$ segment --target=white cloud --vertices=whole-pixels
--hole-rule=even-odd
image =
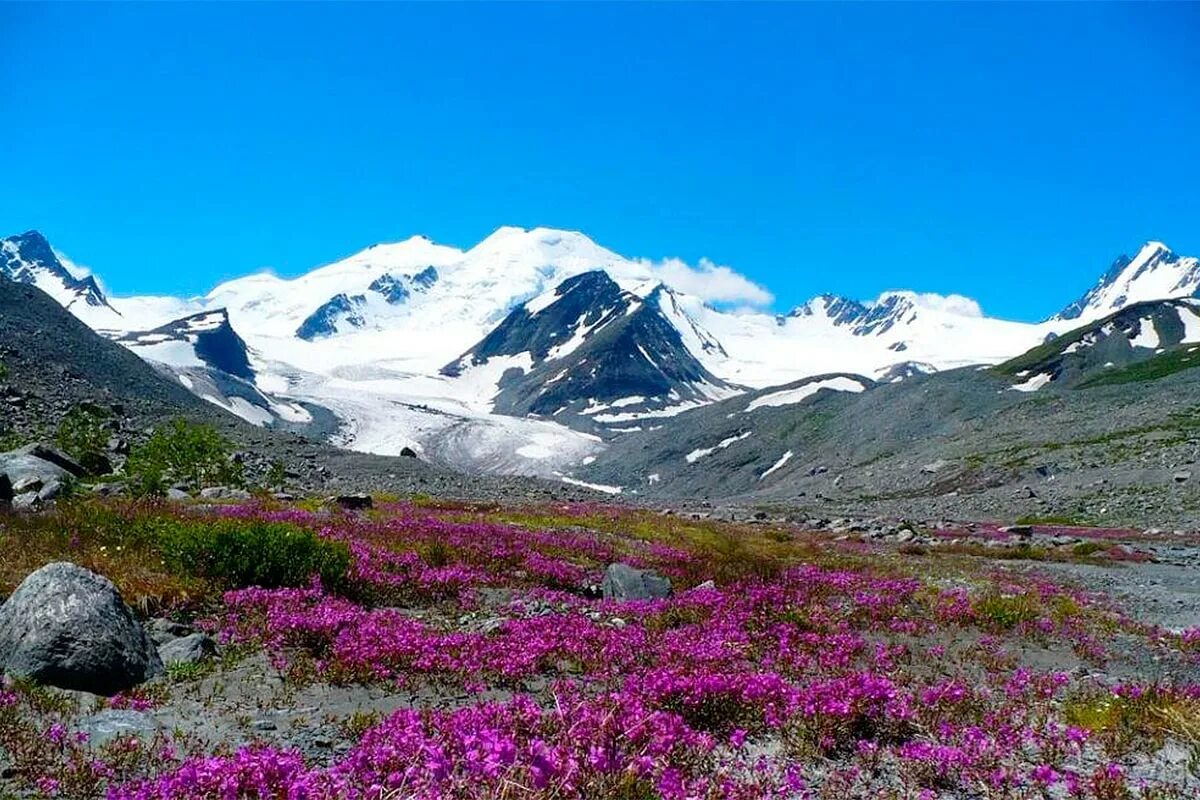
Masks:
[[[82,279],[92,276],[102,291],[107,294],[108,290],[99,277],[91,268],[74,262],[61,251],[55,249],[53,252],[63,266],[71,275],[77,279]]]
[[[942,295],[935,293],[922,293],[904,290],[884,292],[875,302],[877,304],[884,301],[890,295],[900,295],[909,298],[917,307],[937,312],[967,317],[983,317],[982,308],[976,300],[959,294]]]
[[[765,289],[727,266],[718,265],[707,259],[701,259],[697,266],[692,266],[679,259],[671,258],[660,261],[639,260],[640,265],[649,270],[654,278],[681,292],[695,296],[708,303],[741,303],[756,306],[765,306],[773,302],[773,295]]]

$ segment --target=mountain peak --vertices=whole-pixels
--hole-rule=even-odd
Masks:
[[[1115,260],[1093,288],[1053,318],[1057,321],[1074,320],[1089,321],[1101,318],[1131,304],[1145,301],[1194,296],[1200,289],[1200,260],[1193,257],[1178,257],[1164,242],[1152,240],[1143,244],[1134,257],[1124,255]]]

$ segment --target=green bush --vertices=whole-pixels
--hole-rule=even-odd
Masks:
[[[209,580],[231,588],[258,586],[268,588],[305,586],[315,574],[328,589],[344,589],[350,562],[349,549],[345,544],[322,539],[313,532],[284,523],[244,520],[199,521],[161,518],[152,521],[165,564],[174,571]]]
[[[100,408],[89,406],[76,406],[61,419],[55,434],[55,439],[60,448],[75,459],[92,474],[102,474],[110,471],[111,465],[105,454],[109,437],[109,431],[106,426],[108,414]]]
[[[243,466],[232,459],[230,443],[210,426],[177,418],[167,425],[157,428],[148,440],[131,452],[125,468],[133,494],[144,496],[161,496],[173,482],[183,482],[194,490],[216,485],[243,485]]]

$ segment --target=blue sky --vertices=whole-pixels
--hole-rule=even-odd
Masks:
[[[0,233],[39,228],[58,248],[95,269],[115,292],[201,293],[222,279],[266,267],[291,275],[378,242],[420,233],[462,247],[502,224],[575,228],[624,255],[725,263],[771,290],[782,309],[824,290],[869,299],[888,287],[965,293],[994,315],[1034,320],[1052,313],[1086,289],[1118,254],[1158,238],[1183,253],[1200,254],[1200,5],[1190,4],[889,4],[648,4],[0,5],[7,52],[0,62],[0,96],[5,97]]]

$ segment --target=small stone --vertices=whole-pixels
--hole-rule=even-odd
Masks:
[[[160,658],[165,665],[178,664],[196,664],[215,654],[217,649],[215,640],[203,633],[194,633],[189,635],[176,638],[160,646],[158,651]]]

